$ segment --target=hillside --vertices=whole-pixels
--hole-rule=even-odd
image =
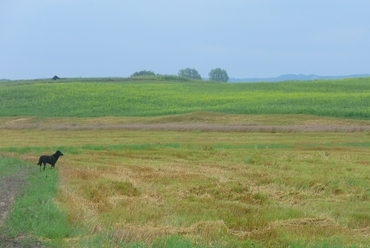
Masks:
[[[207,111],[234,114],[303,114],[363,119],[370,119],[370,111],[368,103],[370,99],[370,78],[334,80],[323,80],[296,82],[241,84],[214,83],[201,81],[176,81],[176,78],[144,79],[133,80],[123,79],[110,80],[104,79],[88,80],[82,79],[58,80],[9,82],[0,84],[0,116],[68,117],[128,116],[155,116]]]

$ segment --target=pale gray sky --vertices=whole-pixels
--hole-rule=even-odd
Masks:
[[[226,70],[231,78],[259,77],[272,77],[290,73],[299,74],[338,75],[361,74],[370,73],[370,0],[364,0],[189,0],[183,1],[167,0],[0,0],[0,78],[19,79],[49,78],[55,75],[62,77],[127,77],[139,70],[149,70],[162,74],[177,74],[180,68],[196,68],[202,77],[208,77],[209,70],[219,67]]]

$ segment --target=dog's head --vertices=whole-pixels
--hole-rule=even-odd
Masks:
[[[56,150],[56,155],[61,156],[65,155],[59,150],[57,152]]]

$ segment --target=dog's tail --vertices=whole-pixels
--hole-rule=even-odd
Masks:
[[[39,159],[39,163],[38,161],[37,165],[41,166],[41,159]]]

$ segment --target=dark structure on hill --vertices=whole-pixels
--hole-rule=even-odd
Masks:
[[[59,80],[60,78],[56,75],[51,79],[54,80]]]

